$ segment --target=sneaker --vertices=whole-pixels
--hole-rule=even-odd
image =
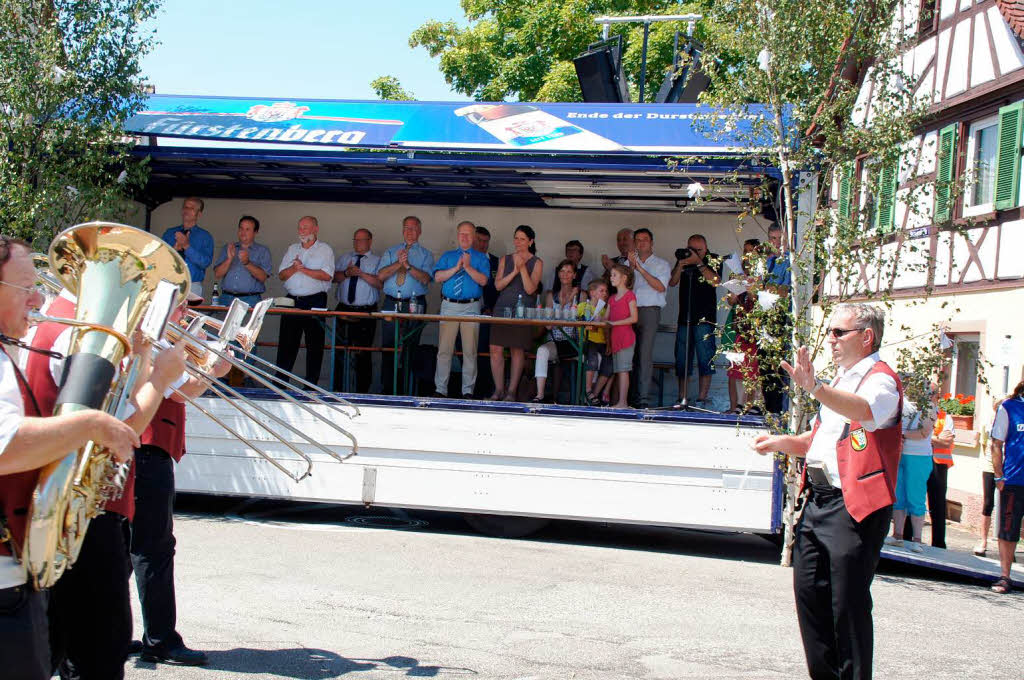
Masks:
[[[887,536],[884,540],[884,544],[889,546],[896,547],[903,547],[904,543],[903,540],[895,538],[891,536]]]
[[[907,547],[909,551],[915,553],[919,553],[917,554],[923,553],[923,548],[920,542],[916,541],[910,541]]]

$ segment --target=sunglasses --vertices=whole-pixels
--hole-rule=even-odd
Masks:
[[[866,330],[863,328],[844,329],[838,328],[829,328],[827,331],[828,334],[836,338],[840,338],[850,333]]]

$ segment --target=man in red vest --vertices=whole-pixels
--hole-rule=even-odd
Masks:
[[[128,525],[134,514],[134,466],[129,469],[121,497],[106,504],[105,511],[91,521],[74,568],[67,571],[52,589],[50,607],[51,647],[62,680],[118,679],[122,677],[132,630],[129,581],[131,566],[128,557]],[[55,322],[45,322],[34,329],[30,346],[36,351],[30,353],[25,363],[25,375],[42,413],[50,416],[56,402],[71,335],[71,327]],[[185,370],[184,345],[167,349],[151,362],[151,346],[136,334],[134,351],[141,357],[140,372],[132,402],[133,412],[124,420],[138,434],[142,434],[162,401],[164,392]],[[67,291],[63,291],[46,310],[47,317],[74,318],[77,300]],[[94,612],[91,626],[81,627],[82,611]]]
[[[136,453],[135,516],[132,523],[131,560],[134,569],[144,627],[141,645],[133,642],[131,652],[140,651],[142,660],[183,665],[203,665],[208,661],[204,652],[188,648],[176,628],[176,603],[174,577],[175,538],[173,534],[173,510],[175,495],[174,467],[185,453],[185,400],[201,396],[208,388],[206,380],[192,376],[174,386],[177,392],[166,396],[141,439],[142,445]],[[218,378],[227,374],[231,364],[220,358],[210,371],[209,377]],[[171,318],[177,322],[185,307],[180,307]]]
[[[140,440],[130,426],[103,412],[89,409],[56,417],[44,417],[25,377],[8,353],[8,346],[19,343],[28,331],[28,313],[41,305],[44,299],[34,288],[36,276],[29,246],[23,241],[0,237],[0,341],[5,345],[0,352],[0,517],[0,637],[0,668],[6,680],[44,680],[51,677],[50,644],[46,612],[48,593],[34,591],[27,581],[27,574],[18,561],[25,536],[27,512],[40,468],[93,441],[110,450],[118,461],[128,461]]]
[[[872,676],[873,634],[871,584],[891,517],[897,471],[902,444],[902,387],[895,373],[878,357],[885,317],[882,311],[867,304],[844,304],[837,306],[827,333],[837,374],[829,385],[817,378],[806,346],[797,349],[795,365],[781,364],[795,383],[822,405],[812,430],[799,435],[759,435],[754,444],[759,453],[779,452],[804,458],[810,491],[796,531],[793,564],[797,615],[811,679],[865,680]]]

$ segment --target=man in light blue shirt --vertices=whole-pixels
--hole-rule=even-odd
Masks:
[[[783,252],[783,232],[778,223],[773,223],[768,230],[768,253],[763,281],[765,290],[783,297],[771,310],[771,318],[772,334],[781,337],[783,354],[788,355],[789,339],[791,332],[791,322],[789,318],[792,277],[789,252]],[[762,388],[766,410],[772,413],[781,413],[788,410],[788,393],[789,377],[781,368],[777,356],[768,351],[765,343],[759,343],[758,352],[759,364],[761,368]]]
[[[203,284],[206,269],[211,263],[213,259],[214,240],[209,232],[197,225],[204,208],[204,202],[196,197],[188,197],[182,203],[182,224],[167,230],[162,237],[163,241],[175,249],[183,257],[189,270],[193,286],[193,292],[203,297]]]
[[[381,258],[377,276],[381,280],[384,300],[380,310],[410,312],[409,302],[415,302],[417,313],[425,313],[426,296],[434,267],[434,255],[418,243],[422,230],[421,220],[415,216],[408,216],[402,220],[403,242],[386,250]],[[423,323],[401,332],[410,334],[408,338],[398,338],[402,351],[398,365],[398,374],[402,375],[409,356],[418,347]],[[395,358],[385,353],[382,369],[382,392],[403,394],[405,390],[401,380],[395,385]],[[395,321],[385,319],[382,323],[382,344],[386,349],[394,346],[397,329]]]
[[[483,290],[488,278],[491,263],[485,254],[473,248],[477,228],[472,222],[464,221],[457,226],[457,248],[446,252],[440,257],[433,272],[435,281],[442,284],[442,300],[440,314],[446,316],[479,316],[481,311]],[[435,397],[447,397],[451,361],[456,339],[460,334],[463,351],[462,372],[462,398],[472,398],[477,374],[476,358],[479,327],[479,323],[473,322],[441,321],[439,329],[438,353],[435,375]]]
[[[215,279],[222,279],[221,304],[228,307],[236,297],[251,306],[259,302],[266,289],[265,282],[272,269],[272,258],[269,248],[254,241],[259,229],[259,221],[254,217],[246,215],[239,219],[237,235],[239,240],[224,245],[215,264],[214,275]]]

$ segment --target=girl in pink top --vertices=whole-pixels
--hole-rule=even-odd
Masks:
[[[618,400],[613,408],[628,408],[627,399],[629,384],[629,373],[632,368],[634,349],[636,338],[633,326],[638,320],[638,310],[636,298],[632,291],[634,276],[632,269],[620,264],[615,264],[610,271],[610,282],[617,292],[608,299],[608,320],[611,327],[611,336],[608,346],[612,355],[613,370],[617,377],[618,391]],[[605,388],[605,401],[610,397],[611,380]]]

